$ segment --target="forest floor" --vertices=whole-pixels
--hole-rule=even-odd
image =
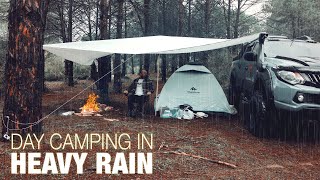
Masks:
[[[29,175],[11,175],[11,164],[10,153],[15,151],[10,149],[10,143],[0,142],[0,179],[81,179],[181,179],[305,179],[318,179],[320,175],[320,145],[309,143],[286,142],[270,139],[260,139],[253,136],[239,123],[236,117],[228,117],[212,115],[205,119],[185,120],[163,119],[155,117],[151,113],[142,119],[126,118],[126,96],[110,93],[110,105],[115,109],[99,117],[60,116],[63,111],[78,110],[83,105],[91,90],[89,89],[52,115],[43,121],[43,129],[45,134],[51,134],[55,133],[66,134],[66,133],[83,135],[87,133],[114,133],[118,132],[136,134],[140,132],[146,133],[153,133],[154,137],[153,162],[153,175],[97,175],[94,169],[95,165],[95,158],[89,158],[84,165],[84,174],[76,176],[76,169],[73,163],[69,175],[45,175],[41,176]],[[75,87],[67,87],[61,82],[48,82],[47,86],[49,90],[43,97],[43,114],[48,114],[89,85],[89,81],[79,81]],[[181,155],[163,153],[169,151],[184,152],[190,154],[223,161],[236,165],[236,168],[232,168],[205,160]],[[52,151],[46,138],[44,147],[39,151],[44,152]],[[99,149],[86,150],[88,157],[92,157]],[[73,150],[66,149],[61,152],[68,152]],[[116,119],[119,121],[110,121],[106,119]],[[111,150],[111,154],[120,150]],[[85,152],[79,150],[75,152]],[[3,105],[1,101],[1,110]]]

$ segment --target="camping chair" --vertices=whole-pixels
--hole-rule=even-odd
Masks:
[[[128,112],[128,116],[135,117],[140,115],[140,116],[144,117],[144,115],[149,113],[149,111],[147,110],[149,110],[151,106],[150,105],[150,95],[145,95],[145,97],[142,104],[140,104],[136,102],[133,103],[133,108],[131,112]],[[141,109],[141,112],[138,112],[139,109]],[[129,97],[131,95],[128,95],[128,99]],[[138,107],[141,106],[143,107]],[[129,114],[130,113],[132,114]]]
[[[137,113],[141,113],[142,118],[143,117],[150,112],[148,111],[150,107],[150,95],[146,95],[144,100],[142,104],[140,104],[142,106],[141,110],[142,108],[142,112],[139,112]],[[137,110],[139,109],[139,103],[136,109]]]

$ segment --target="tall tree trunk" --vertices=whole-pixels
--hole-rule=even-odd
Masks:
[[[142,57],[144,57],[143,69],[142,66],[141,69],[147,70],[145,71],[149,72],[150,66],[150,54],[146,54]]]
[[[65,22],[64,11],[64,3],[62,0],[58,5],[59,16],[60,26],[60,32],[61,38],[63,42],[63,43],[67,42],[66,26]]]
[[[191,22],[192,16],[191,5],[192,7],[192,0],[188,0],[188,23],[187,34],[190,38],[192,35],[192,31],[191,33],[192,26]],[[189,60],[190,62],[191,54],[191,53],[187,54],[185,55],[187,56],[185,56],[188,62]]]
[[[184,10],[184,6],[183,4],[184,0],[179,0],[178,9],[178,36],[182,36],[183,30],[183,24]]]
[[[64,1],[60,1],[60,3],[58,6],[59,13],[60,27],[60,33],[63,43],[68,42],[70,42],[70,37],[69,33],[70,28],[66,28],[66,25],[64,13],[65,6]],[[67,85],[72,86],[73,82],[73,76],[70,72],[71,61],[65,60],[65,81]],[[68,18],[72,17],[72,8],[70,8],[68,14]],[[70,20],[68,20],[68,23],[70,27],[70,21]],[[72,36],[72,27],[71,28],[71,38]],[[71,17],[70,15],[71,12]],[[71,25],[72,26],[72,22]],[[71,39],[72,41],[72,38]]]
[[[207,39],[210,35],[210,22],[211,6],[211,0],[207,0],[205,1],[204,14],[204,19],[205,33],[205,37],[207,37]],[[208,62],[209,56],[208,52],[203,52],[203,58],[202,56],[203,62],[203,64],[206,66],[208,66]]]
[[[87,12],[88,14],[88,25],[89,33],[88,31],[89,40],[92,41],[94,39],[92,31],[93,27],[92,28],[91,15],[91,8],[89,4],[88,7],[89,11]],[[90,78],[95,81],[96,81],[98,76],[97,73],[97,68],[94,62],[93,62],[91,66],[90,67],[91,71],[90,72]],[[97,32],[97,29],[96,30]]]
[[[124,4],[124,37],[127,38],[127,5],[125,1]],[[123,57],[124,61],[122,65],[122,74],[121,72],[122,77],[125,77],[127,70],[127,64],[126,62],[127,58],[127,54],[124,54]]]
[[[89,8],[89,12],[87,12],[88,14],[88,32],[89,40],[92,41],[93,39],[92,33],[92,29],[91,14],[91,9],[90,4],[88,10]]]
[[[191,25],[192,27],[191,21],[192,11],[191,10],[192,0],[188,0],[188,36],[191,36]]]
[[[135,59],[131,58],[131,74],[135,74],[134,69],[134,60]]]
[[[73,23],[72,19],[73,15],[73,1],[75,0],[69,0],[68,19],[67,38],[67,42],[72,42],[72,37]],[[73,62],[68,60],[65,60],[65,69],[66,81],[68,86],[74,86],[73,71]]]
[[[98,84],[99,98],[99,102],[102,103],[106,103],[109,101],[108,92],[108,80],[107,73],[109,72],[108,70],[108,66],[110,62],[110,59],[107,57],[103,57],[98,59],[98,76],[100,80],[99,80]],[[109,1],[110,0],[101,0],[100,3],[100,38],[101,40],[108,39],[108,13],[109,7],[108,9]]]
[[[205,19],[204,17],[205,22],[204,20],[205,30],[205,37],[209,37],[210,26],[210,22],[211,8],[211,0],[206,0],[205,2],[204,15]]]
[[[297,32],[298,36],[301,36],[302,35],[301,30],[302,30],[301,25],[301,15],[299,15],[297,19]]]
[[[241,6],[242,0],[237,0],[237,6],[236,17],[234,27],[234,38],[238,38],[239,36],[239,22],[240,18]]]
[[[227,27],[226,25],[227,33],[227,38],[230,39],[231,39],[231,0],[228,0],[228,4],[227,17]]]
[[[107,35],[107,39],[111,39],[111,33],[112,17],[112,7],[111,5],[113,1],[111,0],[107,0],[109,1],[108,4],[109,9],[107,15],[108,13],[107,19],[108,17],[108,26]],[[112,75],[111,71],[112,73],[111,60],[111,56],[107,56],[106,59],[107,57],[107,63],[106,67],[108,72],[110,72],[107,76],[107,81],[110,82],[112,81]]]
[[[162,55],[161,72],[162,81],[165,82],[166,82],[167,76],[166,78],[167,70],[167,55]],[[166,0],[163,0],[162,3],[162,21],[163,27],[162,31],[164,35],[168,35],[167,34],[166,28],[167,30],[166,24],[167,26],[166,21]]]
[[[95,24],[96,22],[95,27],[95,40],[98,40],[98,36],[99,24],[99,0],[96,0],[96,20]]]
[[[139,58],[139,73],[143,68],[143,64],[144,56],[142,53]]]
[[[165,83],[167,79],[166,75],[167,73],[167,55],[163,54],[165,55],[162,55],[162,58],[161,71],[162,76],[161,77],[163,82]]]
[[[184,0],[179,0],[179,4],[178,6],[179,10],[178,13],[179,11],[178,20],[178,36],[182,36],[183,34],[184,22],[183,24],[184,14],[184,6],[183,4]],[[178,54],[179,62],[179,67],[183,66],[183,65],[187,64],[188,60],[187,57],[188,59],[187,55],[188,56],[187,54],[180,54],[179,56]]]
[[[120,54],[116,54],[115,56],[114,63],[114,91],[117,93],[121,93],[122,89],[121,74],[121,56]],[[117,31],[116,38],[118,39],[122,38],[122,33],[123,15],[123,8],[124,0],[118,0],[117,15],[117,26],[116,24]]]
[[[171,73],[174,73],[177,69],[177,57],[178,56],[174,55],[170,58],[172,58],[171,63]]]
[[[97,67],[94,61],[90,67],[90,71],[91,69],[90,74],[90,78],[95,81],[98,79]]]
[[[292,32],[292,37],[293,39],[296,38],[296,31],[295,18],[293,17],[291,18]]]
[[[2,134],[17,132],[22,134],[30,132],[35,133],[41,132],[41,122],[30,127],[30,123],[34,123],[42,118],[42,82],[44,78],[43,68],[44,62],[43,44],[44,40],[44,32],[49,0],[43,0],[39,5],[39,1],[31,0],[27,4],[22,0],[11,0],[8,18],[9,41],[8,42],[7,58],[5,68],[5,97],[3,113],[3,123]]]
[[[144,16],[144,36],[147,36],[151,35],[150,32],[150,0],[144,0],[144,10],[143,8]],[[149,73],[150,63],[150,56],[151,55],[148,54],[144,55],[144,69],[148,71]]]
[[[74,86],[73,73],[73,62],[68,60],[65,60],[65,68],[66,82],[68,86]]]
[[[152,61],[155,60],[154,67],[154,73],[157,73],[158,67],[158,57],[155,55],[151,55],[152,59],[151,57]]]
[[[45,60],[44,53],[42,53],[42,58],[43,60],[38,63],[40,64],[39,71],[39,77],[43,77],[39,80],[41,80],[41,85],[40,89],[43,93],[44,92],[46,91],[45,84]],[[40,8],[44,8],[41,13],[43,16],[42,20],[43,28],[43,33],[42,35],[44,40],[44,34],[47,22],[47,14],[49,9],[48,7],[50,3],[50,0],[43,0]]]

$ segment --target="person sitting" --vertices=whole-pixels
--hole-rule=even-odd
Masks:
[[[132,83],[128,88],[128,89],[124,91],[124,94],[128,96],[128,114],[131,118],[136,116],[136,112],[139,112],[143,117],[144,104],[149,100],[149,96],[154,92],[153,85],[152,81],[149,79],[148,72],[145,70],[141,70],[139,74],[139,78],[135,79]],[[135,109],[135,102],[137,105],[137,109]]]

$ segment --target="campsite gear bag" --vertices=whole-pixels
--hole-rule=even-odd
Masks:
[[[192,111],[188,109],[187,109],[183,111],[183,114],[182,119],[189,120],[190,120],[194,119],[194,115],[193,111]]]
[[[161,115],[160,117],[163,118],[171,118],[172,116],[172,114],[170,110],[165,110]]]
[[[194,119],[194,112],[190,109],[192,109],[192,107],[187,105],[188,106],[179,106],[184,108],[183,109],[177,108],[170,109],[166,107],[162,108],[161,107],[160,116],[162,118],[168,119],[169,118],[184,119],[189,120]]]
[[[179,109],[183,109],[183,113],[182,118],[183,119],[189,120],[194,119],[194,114],[192,106],[188,105],[189,104],[186,104],[178,106],[181,108]]]
[[[198,112],[194,114],[196,116],[194,117],[201,118],[207,118],[208,116],[209,115],[202,112]]]
[[[193,107],[191,105],[187,104],[182,104],[184,105],[180,105],[179,108],[183,110],[188,109],[192,111],[193,111]]]
[[[173,108],[172,110],[171,108],[172,118],[181,119],[183,115],[183,111],[179,108]]]
[[[162,107],[160,110],[160,117],[163,118],[171,118],[172,116],[172,114],[169,108],[167,107]]]
[[[164,108],[162,108],[160,113],[160,117],[163,118],[176,118],[181,117],[180,120],[182,117],[182,116],[181,112],[178,111],[181,109],[177,108],[170,109],[166,107]],[[179,115],[180,112],[181,115]]]

